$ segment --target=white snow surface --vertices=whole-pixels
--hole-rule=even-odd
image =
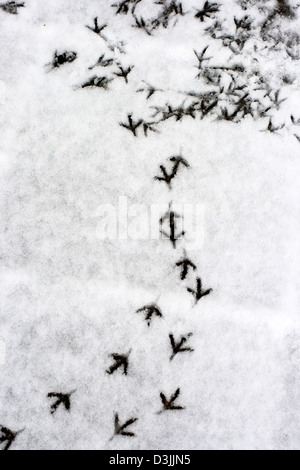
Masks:
[[[286,127],[276,133],[265,132],[269,118],[253,119],[250,115],[239,123],[222,121],[211,115],[202,119],[169,120],[146,138],[140,130],[137,138],[119,125],[131,112],[135,118],[152,116],[150,106],[179,105],[185,100],[184,91],[203,91],[204,85],[195,78],[197,61],[193,51],[209,46],[208,55],[226,64],[232,60],[232,52],[203,32],[213,22],[210,18],[203,24],[188,15],[149,36],[133,26],[129,15],[117,15],[112,0],[50,0],[28,0],[17,16],[0,10],[0,261],[0,424],[14,431],[23,429],[10,448],[26,450],[44,449],[229,449],[300,449],[300,333],[299,329],[300,247],[300,146],[289,116],[300,118],[299,62],[264,42],[255,60],[249,47],[238,58],[250,70],[257,63],[273,88],[279,87],[284,101],[273,119]],[[197,203],[205,208],[204,244],[189,253],[205,286],[214,291],[195,305],[186,288],[195,286],[194,272],[182,283],[176,263],[182,257],[183,243],[175,251],[167,240],[101,240],[97,237],[98,209],[101,204],[118,205],[119,197],[128,197],[128,204]],[[128,84],[116,77],[107,89],[79,87],[93,75],[108,75],[108,69],[88,70],[103,53],[127,66],[134,65]],[[161,164],[180,151],[192,167],[179,173],[172,189],[154,180]],[[189,342],[195,352],[178,355],[170,362],[170,332],[176,337],[193,332]],[[110,354],[131,351],[128,375],[105,373],[111,362]],[[113,43],[124,41],[125,54],[107,49],[109,44],[87,28],[98,15],[100,24],[108,23],[105,35]],[[69,413],[62,406],[51,416],[48,392],[73,392]],[[54,52],[75,51],[79,55],[75,61],[53,70],[44,66],[52,60]],[[165,316],[153,319],[150,328],[136,310],[156,300]],[[113,440],[115,412],[123,422],[132,417],[139,420],[130,427],[136,437],[115,436]],[[161,391],[169,398],[180,387],[178,402],[186,409],[161,413]],[[234,0],[226,0],[220,14],[227,18],[246,14]],[[137,93],[145,81],[163,90],[147,101],[144,93]],[[299,30],[299,20],[280,19],[282,28]],[[149,16],[160,7],[147,0],[140,7]],[[184,0],[184,9],[202,8],[202,1]],[[294,78],[284,86],[281,78],[286,75]],[[259,21],[259,11],[253,7],[252,15]]]

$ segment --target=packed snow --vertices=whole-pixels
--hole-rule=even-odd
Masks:
[[[136,449],[228,449],[300,449],[300,333],[299,329],[300,189],[298,178],[300,169],[299,16],[298,1],[248,0],[205,1],[99,0],[73,1],[69,0],[27,0],[23,2],[3,2],[0,6],[0,211],[1,223],[0,246],[0,446],[11,450]],[[164,207],[161,216],[185,205],[201,208],[201,243],[195,244],[184,237],[172,243],[165,237],[139,236],[139,230],[149,225],[152,206]],[[127,201],[131,238],[119,226],[115,236],[102,240],[99,234],[104,208],[111,207],[119,218],[121,203]],[[192,263],[183,276],[179,262],[187,257]],[[175,155],[185,159],[176,168]],[[197,279],[201,279],[202,291],[197,292]],[[137,216],[142,205],[144,216]]]

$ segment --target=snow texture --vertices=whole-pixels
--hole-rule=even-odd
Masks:
[[[50,0],[28,0],[24,3],[5,2],[0,5],[0,215],[1,219],[0,368],[0,446],[16,450],[53,449],[300,449],[300,373],[299,290],[300,172],[299,15],[297,1],[226,0],[222,2],[154,0]],[[118,207],[120,197],[126,197],[129,205],[140,204],[198,203],[205,209],[203,246],[185,253],[192,263],[183,273],[184,240],[175,241],[175,250],[169,240],[100,240],[97,231],[100,205],[109,204]],[[188,164],[170,162],[173,155],[181,155]],[[129,130],[131,118],[138,128]],[[162,180],[171,174],[171,184]]]

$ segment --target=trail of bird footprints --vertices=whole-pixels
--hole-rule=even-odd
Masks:
[[[184,2],[173,0],[162,0],[154,2],[158,9],[157,17],[147,18],[139,14],[139,7],[143,5],[143,0],[123,0],[112,4],[115,14],[132,18],[132,27],[142,30],[149,36],[154,36],[159,29],[174,26],[180,18],[189,15],[205,27],[204,34],[221,43],[233,53],[226,65],[215,63],[208,46],[201,50],[194,49],[196,75],[194,84],[201,83],[205,91],[177,91],[178,96],[184,95],[184,100],[180,106],[167,103],[149,107],[150,117],[134,117],[132,113],[128,113],[126,120],[118,123],[122,128],[132,133],[134,137],[147,136],[151,133],[158,133],[165,122],[172,119],[178,122],[188,118],[194,119],[212,116],[217,120],[223,120],[238,123],[248,115],[255,120],[267,119],[267,128],[261,130],[276,134],[286,127],[300,141],[300,137],[295,130],[300,124],[300,117],[291,116],[289,124],[275,122],[276,113],[286,99],[281,96],[281,90],[272,88],[267,77],[260,72],[259,61],[247,68],[241,63],[245,58],[244,51],[251,40],[259,38],[260,42],[256,42],[253,50],[262,49],[284,51],[291,60],[298,60],[300,56],[300,36],[296,34],[287,36],[276,26],[278,19],[283,18],[291,20],[295,18],[297,8],[291,8],[287,0],[278,0],[275,7],[270,8],[264,0],[235,0],[241,9],[241,18],[234,17],[234,31],[230,30],[228,23],[218,16],[222,10],[222,4],[218,2],[204,1],[202,7],[189,11],[184,10]],[[84,26],[106,44],[108,51],[102,54],[87,70],[103,69],[107,72],[93,75],[75,88],[98,88],[108,91],[111,83],[119,78],[127,85],[135,65],[126,66],[117,59],[116,53],[126,54],[124,41],[114,42],[105,35],[108,24],[99,22],[97,17]],[[185,288],[196,304],[212,293],[212,288],[204,289],[201,278],[197,274],[197,267],[185,251],[174,267],[177,271],[181,281],[185,283],[189,277],[194,278],[194,284]],[[190,169],[188,161],[181,155],[171,156],[165,165],[161,165],[154,181],[164,185],[171,191],[179,171],[186,171]],[[178,227],[181,216],[174,211],[171,201],[168,210],[160,220],[161,236],[169,240],[175,250],[186,233]],[[169,337],[171,362],[177,357],[195,351],[189,343],[193,334],[189,333],[176,337],[170,332]],[[46,396],[51,402],[49,411],[54,417],[61,409],[71,413],[74,391],[67,393],[51,392]],[[130,375],[130,350],[126,353],[110,353],[111,362],[106,371],[109,376],[121,372],[125,376]],[[133,426],[139,419],[135,417],[123,421],[115,412],[112,425],[114,432],[112,437],[134,437]],[[140,307],[136,312],[150,329],[153,322],[162,319],[164,315],[157,302]],[[79,55],[73,51],[55,51],[51,62],[46,65],[49,72],[76,61]],[[181,391],[179,387],[168,399],[163,391],[159,395],[162,407],[157,413],[181,411],[185,409],[179,402]],[[3,450],[8,450],[24,430],[14,431],[0,424],[0,440]],[[163,99],[165,91],[142,80],[143,85],[136,92],[145,94],[147,104],[157,94]],[[16,16],[26,4],[12,1],[0,4],[2,11]],[[255,7],[265,20],[257,21],[244,11]],[[293,77],[284,76],[281,83],[293,83]]]
[[[197,72],[195,78],[206,91],[172,90],[180,96],[184,95],[182,105],[173,105],[168,102],[161,106],[150,106],[146,117],[134,116],[131,112],[127,114],[126,120],[119,123],[121,127],[129,131],[136,137],[160,132],[163,124],[172,119],[179,123],[187,118],[200,119],[210,116],[219,121],[229,121],[237,124],[247,117],[257,120],[267,120],[264,131],[277,134],[284,129],[291,132],[300,143],[299,126],[300,118],[292,115],[289,122],[277,123],[277,113],[286,99],[281,97],[281,90],[270,87],[270,77],[261,72],[258,59],[254,57],[265,50],[283,51],[293,60],[300,60],[300,35],[281,33],[276,23],[282,18],[295,19],[297,7],[291,8],[286,0],[278,0],[275,8],[268,7],[268,3],[261,0],[235,0],[240,6],[243,16],[233,18],[235,32],[228,29],[228,22],[217,18],[222,11],[222,3],[205,1],[201,9],[197,8],[192,11],[184,11],[183,3],[172,0],[161,0],[153,3],[161,8],[156,18],[146,19],[138,16],[137,12],[144,0],[123,0],[112,5],[116,15],[131,16],[134,20],[133,27],[141,29],[151,36],[161,27],[166,28],[174,26],[180,17],[190,15],[205,26],[204,33],[211,39],[222,42],[223,47],[231,49],[232,55],[226,65],[214,63],[214,57],[209,55],[209,45],[202,50],[194,50]],[[126,66],[116,58],[116,51],[125,54],[125,41],[114,43],[103,33],[109,25],[100,23],[97,16],[91,25],[85,27],[105,42],[113,58],[104,54],[88,69],[93,70],[97,68],[108,69],[115,67],[109,74],[92,76],[75,89],[94,87],[109,91],[110,83],[119,78],[128,84],[134,65]],[[76,52],[66,51],[59,54],[56,50],[51,65],[52,69],[74,61],[78,58]],[[144,85],[135,92],[145,94],[147,102],[158,93],[162,95],[171,90],[163,90],[143,81]],[[255,5],[265,21],[258,21],[243,13]],[[23,5],[10,2],[1,7],[7,11],[16,14]],[[279,79],[281,87],[294,82],[297,78],[284,75]],[[249,58],[253,54],[251,66],[246,67],[241,63]],[[256,42],[252,49],[244,52],[255,38]]]
[[[181,335],[177,340],[172,333],[169,334],[170,348],[170,363],[175,357],[184,353],[191,353],[195,350],[187,344],[193,335],[192,333]],[[56,392],[52,392],[48,393],[47,398],[51,400],[50,412],[53,416],[62,408],[69,412],[71,411],[71,398],[76,392],[76,390],[68,393]],[[129,375],[130,359],[131,350],[126,354],[114,353],[110,354],[112,361],[106,372],[109,376],[119,372],[126,376]],[[169,210],[161,220],[161,225],[167,219],[169,223],[170,233],[166,233],[163,229],[161,233],[169,239],[175,249],[178,240],[184,236],[184,232],[176,233],[176,218],[181,217],[173,212],[170,205]],[[135,433],[131,430],[131,426],[138,421],[138,418],[130,418],[122,425],[120,421],[119,414],[115,412],[114,419],[114,433],[110,440],[118,436],[127,437],[135,437]],[[162,409],[156,413],[160,414],[166,411],[182,411],[186,407],[179,405],[177,401],[181,393],[180,387],[168,399],[164,393],[160,391],[160,397],[162,405]],[[137,309],[136,313],[141,314],[149,327],[150,327],[155,318],[159,319],[163,318],[163,313],[159,306],[155,302]],[[165,167],[161,167],[163,177],[155,177],[156,180],[166,182],[171,190],[170,182],[176,175],[178,170],[181,165],[186,168],[190,168],[188,162],[181,156],[169,158],[173,165],[171,174],[166,178],[166,172]],[[8,450],[11,446],[19,434],[25,430],[14,432],[4,426],[0,426],[0,444],[3,444],[3,450]],[[177,262],[175,267],[180,268],[180,277],[181,281],[186,280],[190,271],[195,272],[197,269],[196,265],[185,255]],[[203,297],[210,295],[212,289],[202,290],[202,280],[197,277],[195,289],[187,288],[187,291],[194,297],[196,305]]]

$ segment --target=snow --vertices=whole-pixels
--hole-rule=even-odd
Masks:
[[[203,31],[215,22],[208,18],[204,24],[193,18],[193,8],[203,7],[192,0],[183,1],[184,11],[191,12],[150,35],[134,27],[131,15],[117,15],[112,1],[27,0],[16,16],[0,10],[0,216],[1,220],[0,253],[0,424],[14,431],[23,430],[12,444],[12,449],[299,449],[300,434],[299,391],[300,346],[299,323],[299,175],[299,128],[291,122],[290,116],[300,119],[299,62],[286,54],[284,41],[272,49],[273,43],[261,41],[258,28],[238,56]],[[120,126],[131,112],[134,119],[151,119],[154,106],[190,104],[193,100],[184,93],[211,90],[211,86],[196,78],[198,71],[194,49],[201,52],[207,44],[211,65],[243,63],[247,72],[236,80],[246,81],[251,98],[256,99],[255,71],[259,71],[273,91],[280,90],[279,99],[287,99],[263,118],[248,116],[236,123],[218,119],[219,110],[203,118],[162,121],[146,138],[139,127],[137,137]],[[204,244],[186,253],[199,268],[182,283],[176,263],[183,256],[184,241],[174,250],[168,240],[101,240],[97,237],[102,205],[110,204],[118,208],[120,198],[127,198],[129,208],[140,203],[150,209],[152,204],[199,204],[204,211]],[[107,91],[101,88],[79,88],[92,76],[112,75],[118,67],[89,69],[103,53],[126,67],[135,65],[126,82],[115,76]],[[154,178],[172,155],[182,153],[192,168],[179,171],[171,190]],[[245,13],[235,0],[225,0],[218,17],[230,32],[234,31],[233,15],[241,18]],[[127,353],[131,349],[128,377],[118,371],[110,376],[105,372],[111,363],[110,353]],[[176,337],[193,333],[188,342],[195,352],[179,354],[170,362],[170,332]],[[70,413],[61,407],[51,416],[48,392],[72,392]],[[258,27],[277,2],[254,2],[248,13]],[[169,398],[180,387],[179,402],[186,409],[161,413],[161,391]],[[154,318],[149,328],[137,309],[154,302],[158,303],[164,318]],[[116,411],[122,423],[131,418],[139,418],[130,428],[136,437],[113,436]],[[74,62],[48,70],[55,52],[74,51],[79,55]],[[186,288],[195,288],[197,275],[202,279],[204,288],[213,288],[213,292],[196,304]],[[276,20],[284,37],[291,37],[291,31],[299,31],[299,16],[292,20],[282,17]],[[137,11],[146,18],[152,18],[161,7],[148,0],[143,0]],[[98,16],[100,25],[109,23],[103,34],[108,42],[86,28]],[[146,100],[143,80],[161,90]],[[277,133],[265,132],[271,115],[276,126],[286,125]],[[124,40],[124,53],[108,47]],[[226,72],[222,76],[225,91],[231,85]]]

